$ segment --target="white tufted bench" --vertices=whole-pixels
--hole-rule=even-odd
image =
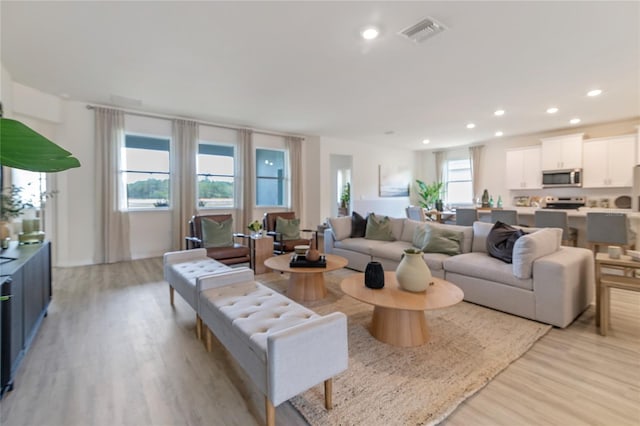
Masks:
[[[174,306],[174,289],[178,292],[183,298],[196,312],[196,332],[199,340],[202,336],[202,321],[198,310],[199,293],[208,288],[253,280],[253,271],[247,267],[232,268],[206,256],[206,248],[171,252],[165,253],[163,258],[164,270],[164,278],[169,284],[171,305]]]
[[[346,316],[339,312],[321,316],[254,280],[205,290],[200,295],[199,312],[207,328],[206,338],[207,350],[212,351],[212,332],[233,356],[265,396],[266,422],[268,426],[275,425],[275,406],[324,381],[325,407],[331,409],[332,377],[345,370],[348,365],[347,326]]]

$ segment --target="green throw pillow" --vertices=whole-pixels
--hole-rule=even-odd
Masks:
[[[296,218],[297,219],[285,219],[281,217],[276,217],[276,226],[275,228],[276,232],[281,233],[283,240],[293,240],[300,239],[300,220]]]
[[[201,220],[201,225],[203,246],[207,248],[212,247],[230,247],[234,245],[233,236],[233,218],[231,217],[221,222],[218,222],[211,219],[203,218]]]
[[[376,218],[375,214],[371,213],[367,218],[367,222],[366,226],[365,237],[367,239],[385,241],[393,241],[395,240],[392,234],[391,227],[391,222],[390,218],[386,216],[380,219]]]
[[[440,253],[450,255],[460,254],[464,235],[462,231],[456,231],[426,225],[424,244],[421,248],[424,253]]]

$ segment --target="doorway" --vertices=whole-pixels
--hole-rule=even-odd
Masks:
[[[351,211],[353,189],[352,182],[352,156],[348,155],[330,154],[331,184],[331,215],[334,217],[341,215],[349,215]]]

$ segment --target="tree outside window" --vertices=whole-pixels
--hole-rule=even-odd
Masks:
[[[121,174],[126,186],[126,209],[141,209],[170,207],[170,139],[149,136],[125,134],[125,145],[123,149],[121,163]]]
[[[198,148],[197,167],[198,189],[197,197],[199,208],[223,208],[234,207],[235,163],[235,150],[233,146],[216,144],[207,142],[200,142]]]

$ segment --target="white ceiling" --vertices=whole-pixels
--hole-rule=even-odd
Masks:
[[[73,99],[102,104],[112,104],[112,95],[142,100],[141,110],[286,132],[334,137],[371,143],[393,144],[413,149],[435,148],[490,140],[500,128],[506,136],[569,127],[568,120],[578,116],[587,124],[640,116],[640,2],[632,2],[120,2],[20,2],[0,1],[2,63],[16,81],[52,94],[67,94]],[[449,28],[421,44],[413,44],[396,33],[429,15]],[[372,23],[381,27],[381,37],[368,43],[359,37],[360,28]],[[587,90],[599,87],[605,92],[597,98],[586,97]],[[544,113],[552,104],[561,110],[554,116]],[[492,115],[497,107],[507,110],[503,118]],[[472,131],[464,127],[469,121],[477,125]],[[425,137],[433,142],[427,147],[420,143]]]

